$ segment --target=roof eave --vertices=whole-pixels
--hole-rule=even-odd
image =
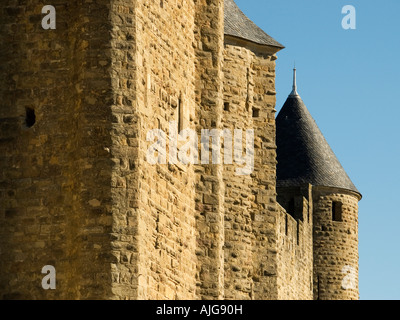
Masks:
[[[313,189],[320,190],[332,191],[332,189],[339,191],[343,193],[348,193],[353,195],[358,198],[359,202],[363,197],[362,194],[356,189],[352,189],[344,187],[333,186],[323,185],[315,185],[311,183],[297,183],[299,184],[293,183],[286,183],[283,181],[279,181],[278,179],[276,187],[279,188],[285,189],[286,188],[297,188],[302,187],[307,185],[311,185]]]
[[[273,45],[258,43],[241,37],[235,36],[229,34],[225,34],[224,36],[224,40],[225,44],[229,44],[239,46],[246,47],[253,51],[265,53],[273,55],[274,54],[285,48],[283,45]]]
[[[346,192],[352,194],[357,197],[359,201],[361,200],[363,196],[362,195],[358,190],[351,189],[343,187],[339,187],[333,186],[314,185],[311,187],[318,189],[335,189],[343,191],[341,192]]]

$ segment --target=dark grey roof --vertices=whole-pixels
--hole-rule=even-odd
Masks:
[[[275,40],[267,34],[247,17],[239,8],[233,0],[225,0],[224,21],[225,19],[225,35],[228,35],[244,39],[258,44],[272,46],[280,48],[284,48],[284,46]]]
[[[353,191],[359,193],[359,192],[348,176],[332,150],[300,97],[290,95],[276,118],[277,139],[277,186],[281,187],[300,186],[308,183],[315,186],[336,187]]]

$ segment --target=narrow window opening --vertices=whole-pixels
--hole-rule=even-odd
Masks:
[[[230,111],[230,103],[229,102],[225,102],[224,105],[224,111]]]
[[[313,278],[311,275],[310,282],[310,289],[312,293],[313,290]]]
[[[260,113],[260,110],[256,108],[253,108],[253,118],[258,118]]]
[[[34,125],[36,121],[36,117],[34,109],[28,108],[26,108],[26,114],[25,123],[28,128],[30,128]]]
[[[184,131],[183,114],[183,107],[182,100],[183,99],[179,98],[178,107],[178,130],[180,133],[183,129]]]
[[[285,234],[288,235],[288,216],[289,215],[285,214],[285,219],[286,217],[285,222]]]
[[[247,68],[247,87],[246,104],[246,110],[249,111],[250,105],[250,81],[251,83],[250,78],[250,68]],[[254,113],[254,108],[253,111]]]
[[[163,8],[164,6],[164,1],[162,0],[160,0],[160,7]]]
[[[299,220],[295,220],[297,221],[297,245],[301,244],[300,243],[300,227]]]
[[[332,205],[332,220],[337,222],[341,222],[343,221],[342,216],[342,203],[338,202],[333,202]]]

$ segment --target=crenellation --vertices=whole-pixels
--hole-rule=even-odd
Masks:
[[[312,287],[310,281],[313,277],[313,270],[312,263],[313,259],[312,252],[312,220],[309,222],[308,215],[310,208],[310,191],[311,185],[299,188],[283,189],[278,188],[278,203],[287,205],[289,199],[297,198],[299,201],[294,202],[294,212],[288,212],[279,204],[280,211],[279,220],[279,241],[278,245],[279,261],[279,280],[278,284],[281,289],[279,299],[284,299],[307,300],[312,299],[313,295]]]

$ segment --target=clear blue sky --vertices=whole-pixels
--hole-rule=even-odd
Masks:
[[[361,299],[400,299],[400,149],[400,102],[400,0],[373,1],[369,0],[331,0],[327,1],[315,0],[235,0],[238,5],[256,24],[287,48],[278,53],[277,68],[277,110],[279,111],[291,90],[293,64],[295,59],[298,75],[298,91],[326,138],[352,180],[363,195],[359,212],[360,292]],[[352,5],[357,9],[357,30],[344,30],[341,25],[342,9],[344,5]]]

